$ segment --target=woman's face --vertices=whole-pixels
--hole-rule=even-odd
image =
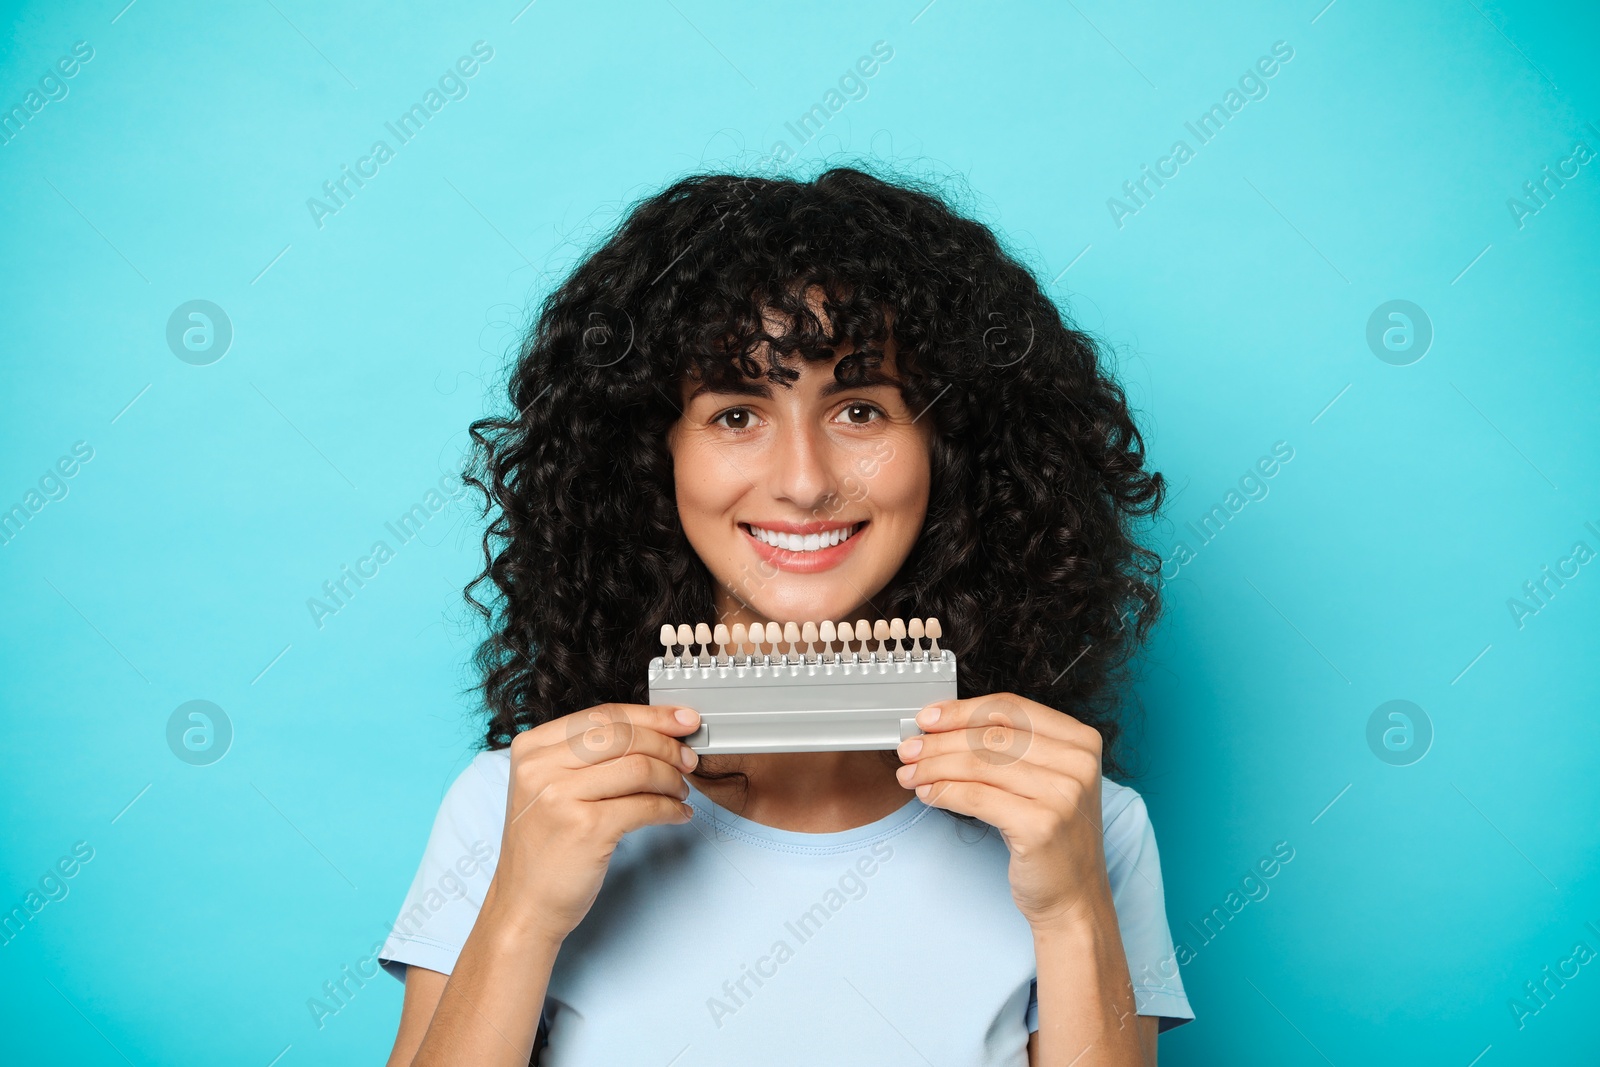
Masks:
[[[931,419],[908,409],[896,384],[898,372],[892,339],[880,367],[863,387],[841,387],[834,378],[834,365],[850,351],[840,350],[832,362],[791,362],[801,377],[785,385],[763,378],[739,380],[739,392],[703,391],[695,380],[682,383],[683,414],[667,436],[674,461],[677,503],[684,534],[716,582],[718,622],[850,621],[883,617],[870,603],[894,576],[916,543],[927,511],[930,482]]]

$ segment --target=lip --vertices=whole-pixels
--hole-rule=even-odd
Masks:
[[[758,539],[749,532],[748,523],[742,522],[737,524],[742,535],[760,557],[783,571],[793,573],[813,573],[827,570],[838,565],[850,555],[858,541],[868,532],[870,521],[864,520],[858,523],[820,522],[796,523],[755,523],[762,528],[778,532],[799,534],[818,533],[860,526],[855,534],[835,546],[811,552],[803,552],[780,549]]]
[[[754,526],[777,532],[796,534],[822,533],[842,529],[848,529],[861,524],[867,520],[861,520],[857,522],[815,521],[800,523],[776,521],[742,522],[740,526]]]

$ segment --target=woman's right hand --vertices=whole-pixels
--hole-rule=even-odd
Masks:
[[[555,719],[516,735],[510,746],[510,779],[499,860],[482,908],[514,933],[560,944],[586,915],[597,897],[612,854],[623,835],[644,825],[688,822],[692,815],[684,772],[696,767],[699,757],[678,739],[699,727],[698,713],[668,705],[602,704]]]

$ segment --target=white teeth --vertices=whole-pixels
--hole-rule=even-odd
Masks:
[[[765,543],[787,551],[800,552],[813,552],[834,546],[849,538],[860,527],[839,528],[823,533],[816,533],[801,535],[768,530],[753,525],[748,527],[753,536]]]

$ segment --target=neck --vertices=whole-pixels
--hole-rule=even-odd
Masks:
[[[776,828],[818,833],[849,829],[877,820],[907,804],[915,795],[898,781],[894,772],[901,764],[891,751],[797,752],[713,755],[703,757],[696,771],[687,775],[701,792],[723,807],[747,819]],[[743,786],[738,778],[705,780],[699,772],[737,771],[747,776]]]

